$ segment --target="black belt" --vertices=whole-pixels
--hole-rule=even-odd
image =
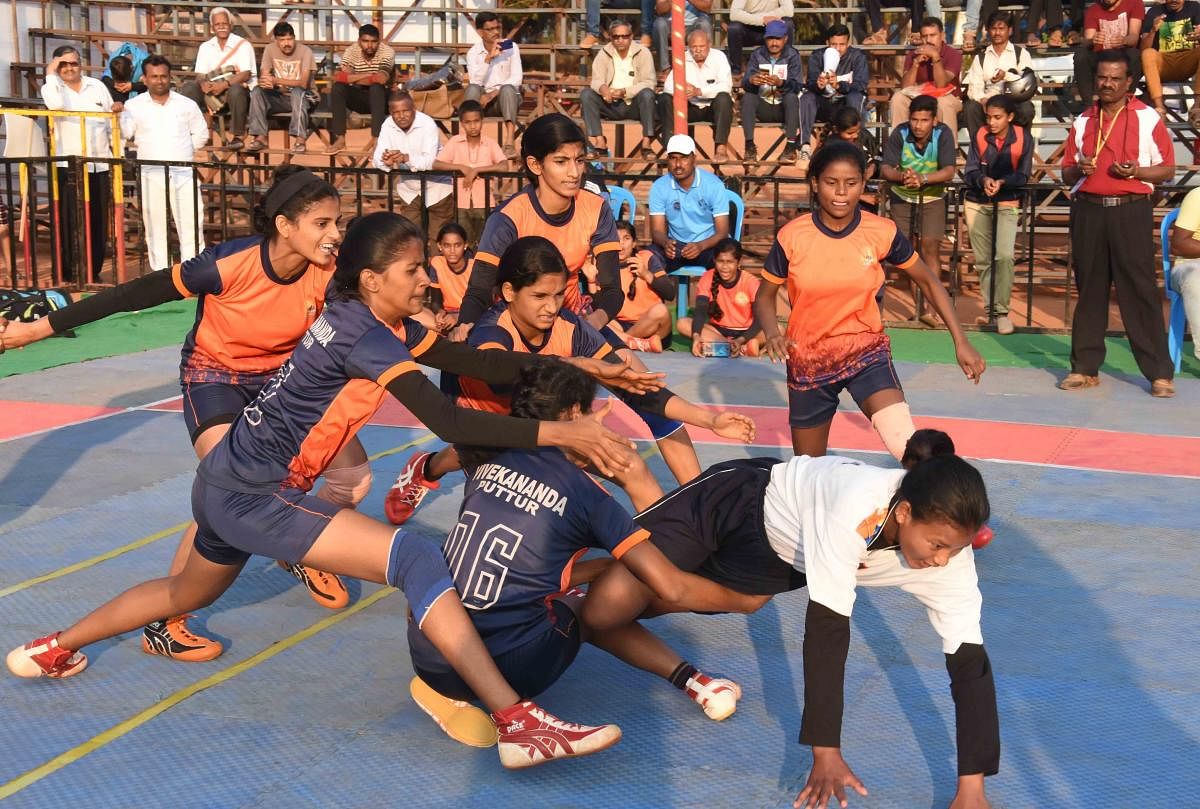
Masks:
[[[1110,196],[1101,195],[1087,192],[1079,192],[1075,195],[1080,199],[1103,207],[1116,207],[1136,202],[1147,201],[1151,198],[1149,194],[1126,194]]]

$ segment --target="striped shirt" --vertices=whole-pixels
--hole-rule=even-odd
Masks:
[[[365,73],[382,71],[390,74],[393,68],[395,55],[393,50],[389,45],[380,42],[374,55],[370,60],[365,57],[360,46],[356,43],[349,46],[343,53],[340,68],[348,73]]]

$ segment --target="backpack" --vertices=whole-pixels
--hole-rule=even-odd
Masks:
[[[66,307],[69,302],[66,296],[58,290],[44,290],[38,289],[30,290],[0,289],[0,317],[9,320],[23,322],[33,322],[47,316],[53,311]]]

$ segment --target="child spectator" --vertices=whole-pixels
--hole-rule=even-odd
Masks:
[[[101,80],[108,89],[115,103],[121,104],[140,93],[146,92],[146,85],[142,82],[133,82],[133,64],[130,58],[126,56],[115,56],[109,61],[108,70]]]
[[[741,268],[742,246],[734,238],[726,238],[714,248],[714,265],[700,278],[693,318],[681,318],[676,325],[682,336],[692,338],[692,355],[703,356],[703,343],[708,342],[729,342],[732,356],[759,356],[763,338],[754,316],[753,304],[761,281]]]
[[[462,225],[453,222],[443,225],[436,235],[436,242],[441,254],[431,259],[428,269],[430,280],[431,309],[434,314],[435,327],[438,332],[444,334],[455,325],[474,262],[473,256],[468,249],[468,234]]]
[[[1020,210],[1021,189],[1030,176],[1034,143],[1025,127],[1013,123],[1017,106],[1006,95],[995,95],[986,103],[987,125],[971,136],[964,178],[967,187],[965,214],[985,309],[984,315],[975,321],[984,326],[994,317],[997,332],[1003,335],[1010,334],[1015,330],[1008,316],[1014,269],[1014,250]]]
[[[505,170],[510,165],[499,143],[493,139],[482,135],[483,121],[483,108],[478,100],[465,100],[457,110],[461,131],[443,145],[433,165],[434,170],[462,172],[463,177],[457,181],[457,197],[458,219],[465,231],[465,240],[468,245],[476,246],[483,230],[489,207],[495,207],[496,200],[487,200],[486,181],[478,177],[482,173]]]
[[[674,279],[667,275],[661,259],[651,250],[638,248],[635,227],[630,222],[622,220],[616,223],[620,248],[619,252],[621,287],[625,292],[625,300],[616,318],[609,325],[631,349],[659,354],[663,349],[663,340],[668,339],[671,332],[671,314],[664,302],[674,300],[678,287]]]

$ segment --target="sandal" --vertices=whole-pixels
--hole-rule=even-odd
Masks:
[[[1063,33],[1061,29],[1055,29],[1049,34],[1047,45],[1052,48],[1061,48],[1065,46],[1065,42],[1063,38]]]
[[[1062,380],[1058,383],[1057,387],[1062,390],[1067,391],[1077,391],[1098,386],[1100,383],[1099,377],[1086,375],[1079,373],[1071,372]]]
[[[887,44],[888,34],[886,28],[881,28],[863,39],[861,44],[866,45],[880,45]]]
[[[976,31],[969,31],[964,32],[962,49],[965,51],[972,51],[976,49]]]
[[[1035,34],[1031,33],[1027,36],[1025,44],[1027,48],[1038,49],[1045,47],[1045,46],[1040,37]]]

